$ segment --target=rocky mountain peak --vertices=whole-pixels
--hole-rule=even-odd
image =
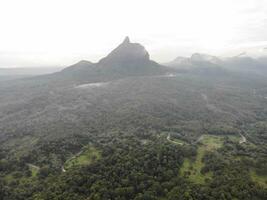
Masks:
[[[104,58],[99,61],[99,64],[112,64],[125,63],[138,62],[149,61],[149,55],[145,48],[141,45],[137,43],[131,43],[129,37],[127,36],[122,43],[109,54]]]
[[[125,44],[129,44],[130,42],[130,40],[128,36],[126,36],[123,42]]]

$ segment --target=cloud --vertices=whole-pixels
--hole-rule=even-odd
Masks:
[[[133,1],[117,0],[112,1],[100,0],[85,1],[81,0],[24,0],[11,0],[7,1],[0,1],[0,23],[1,27],[0,38],[0,50],[8,55],[0,55],[0,66],[8,65],[12,66],[55,65],[61,64],[66,65],[70,64],[78,59],[87,59],[91,61],[97,61],[118,45],[126,35],[130,35],[132,40],[144,44],[154,59],[160,62],[165,62],[179,55],[188,55],[197,51],[218,55],[249,43],[254,43],[267,40],[267,5],[265,0],[204,0],[200,1],[190,0],[161,0],[157,1],[151,0],[137,0]]]

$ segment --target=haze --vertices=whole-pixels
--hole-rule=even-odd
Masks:
[[[52,66],[64,66],[72,64],[82,59],[97,61],[111,50],[127,35],[131,36],[132,41],[138,41],[146,46],[153,59],[159,62],[167,62],[178,56],[188,56],[195,52],[200,52],[215,55],[234,55],[244,51],[252,51],[253,56],[258,56],[266,51],[267,41],[267,0],[228,0],[176,1],[167,0],[155,1],[150,0],[144,1],[139,0],[131,1],[120,0],[110,1],[100,0],[96,1],[68,0],[48,0],[44,1],[38,0],[5,0],[0,2],[0,22],[1,26],[0,37],[0,67],[29,67]]]

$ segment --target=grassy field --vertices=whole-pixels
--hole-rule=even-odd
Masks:
[[[231,141],[236,143],[240,143],[239,142],[241,138],[239,135],[227,135],[226,137]]]
[[[84,165],[88,165],[97,160],[101,157],[101,155],[99,151],[95,148],[91,146],[89,147],[85,147],[85,148],[79,155],[75,156],[72,158],[66,161],[65,165],[64,163],[64,168],[67,169],[68,169],[75,166]]]
[[[34,165],[30,164],[28,164],[30,170],[32,175],[32,177],[36,177],[37,173],[39,172],[40,168]]]
[[[203,137],[199,144],[196,157],[195,160],[185,159],[183,165],[180,170],[180,174],[183,176],[187,177],[189,180],[198,184],[204,184],[206,179],[211,179],[212,177],[212,173],[208,173],[204,174],[201,173],[201,170],[204,166],[204,162],[203,164],[202,160],[204,156],[207,151],[213,151],[223,146],[223,140],[224,140],[222,136],[204,135],[203,136]]]
[[[250,175],[253,181],[258,183],[260,185],[264,187],[265,188],[267,188],[267,176],[259,176],[254,170],[250,170]]]
[[[223,146],[223,144],[224,138],[222,136],[208,135],[203,135],[203,139],[200,141],[200,145],[205,147],[203,148],[208,151],[212,151],[217,149]]]
[[[31,170],[31,176],[26,176],[22,174],[21,174],[18,176],[15,171],[15,173],[13,173],[7,174],[4,178],[4,179],[7,183],[11,183],[13,181],[21,181],[19,182],[26,181],[31,181],[35,180],[38,173],[40,169],[39,167],[31,164],[27,164],[27,167],[28,165],[30,172]],[[18,178],[19,176],[19,179]]]
[[[203,174],[202,175],[201,170],[204,166],[204,162],[203,164],[202,159],[205,154],[205,148],[199,146],[196,159],[193,161],[189,159],[185,159],[185,160],[182,167],[180,171],[181,175],[187,177],[189,180],[198,184],[204,184],[206,179],[210,179],[212,176],[212,174],[210,173]]]

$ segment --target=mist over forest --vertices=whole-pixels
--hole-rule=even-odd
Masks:
[[[0,33],[0,200],[221,200],[267,200],[267,55],[266,30],[267,5],[264,0],[254,1],[247,0],[225,1],[204,0],[200,2],[192,1],[144,1],[128,2],[117,0],[111,2],[97,1],[45,1],[32,0],[22,1],[13,0],[0,2],[0,23],[5,16]]]
[[[83,60],[57,72],[2,81],[0,87],[0,157],[0,189],[2,199],[161,199],[265,199],[267,194],[266,188],[267,166],[266,158],[267,148],[266,144],[267,116],[267,66],[264,60],[241,56],[224,59],[204,54],[197,53],[188,58],[180,57],[163,65],[151,60],[149,54],[141,44],[132,43],[127,36],[122,43],[97,63]]]

